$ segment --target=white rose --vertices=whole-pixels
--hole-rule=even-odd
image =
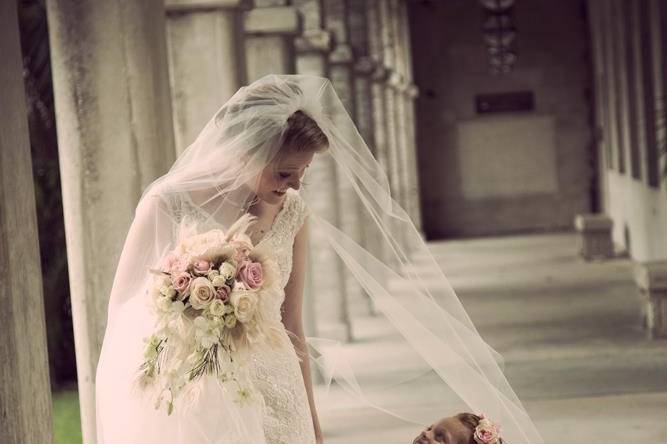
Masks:
[[[250,321],[254,316],[258,302],[257,293],[241,290],[238,291],[232,292],[231,299],[232,306],[234,307],[234,312],[235,316],[239,322],[244,323]]]
[[[209,310],[212,315],[217,316],[219,317],[224,315],[225,311],[225,307],[224,302],[218,299],[214,299],[209,306]]]
[[[185,307],[184,303],[181,301],[176,301],[172,303],[171,307],[171,311],[175,313],[181,313],[184,311]]]
[[[189,301],[193,308],[198,309],[204,309],[214,300],[215,294],[215,289],[211,282],[206,277],[197,277],[192,281]]]
[[[236,273],[236,266],[233,264],[229,262],[223,262],[219,268],[220,275],[226,280],[228,280],[234,277]]]
[[[225,324],[226,327],[231,329],[231,328],[235,327],[236,323],[236,317],[232,314],[228,314],[230,315],[225,316],[224,320]]]
[[[214,278],[220,275],[220,273],[218,270],[214,269],[212,269],[212,270],[208,272],[207,276],[209,280],[213,281]]]
[[[166,312],[170,310],[172,302],[170,298],[168,297],[162,297],[156,300],[156,306],[161,310]]]
[[[222,276],[219,275],[214,277],[211,279],[213,287],[221,287],[225,285],[227,280]]]
[[[167,297],[172,298],[176,293],[176,291],[172,285],[171,284],[169,285],[165,285],[161,286],[160,291],[160,293]]]

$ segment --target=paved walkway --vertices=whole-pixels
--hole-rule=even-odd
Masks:
[[[481,334],[505,358],[505,374],[548,444],[635,443],[667,444],[667,341],[649,341],[641,327],[638,298],[631,276],[631,262],[626,259],[587,263],[576,257],[576,240],[573,234],[551,234],[432,243],[430,247]],[[385,443],[390,444],[411,443],[417,431],[414,426],[371,411],[350,408],[338,390],[334,389],[320,412],[327,444]],[[381,378],[387,366],[410,365],[399,361],[392,351],[392,337],[379,327],[373,317],[358,317],[354,325],[362,340],[347,347],[354,358],[367,360],[368,376]],[[421,393],[411,390],[402,399],[407,408],[419,409],[419,398],[429,396],[426,384]],[[318,388],[316,398],[325,399]]]

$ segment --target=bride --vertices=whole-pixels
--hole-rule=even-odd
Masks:
[[[536,443],[542,440],[499,368],[496,355],[480,337],[407,214],[391,197],[385,173],[364,143],[328,80],[319,77],[269,75],[238,91],[216,114],[165,175],[153,182],[143,193],[121,254],[110,297],[107,326],[96,376],[98,444],[135,443],[229,444],[233,443],[310,444],[323,442],[312,386],[310,363],[311,357],[327,380],[334,380],[359,404],[423,426],[437,412],[463,406],[478,412],[482,410],[502,424],[505,443]],[[173,400],[173,410],[168,413],[154,405],[164,394],[138,388],[138,369],[146,357],[146,343],[157,323],[150,296],[156,268],[189,236],[218,230],[231,234],[246,213],[253,217],[244,234],[249,249],[270,258],[277,268],[277,292],[261,294],[258,303],[265,322],[278,324],[278,342],[250,341],[245,354],[239,354],[237,375],[249,389],[243,392],[213,370],[193,381]],[[305,338],[302,314],[309,235],[326,242],[397,334],[402,370],[386,369],[381,378],[367,377],[366,361],[352,359],[330,338]],[[320,183],[301,189],[304,176],[310,166],[334,173],[346,200],[361,216],[353,225],[318,204]],[[432,398],[415,403],[397,399],[395,395],[428,385]],[[167,281],[168,292],[181,284]],[[182,322],[187,310],[172,316]],[[327,157],[336,164],[323,163]],[[243,274],[238,264],[235,273]]]

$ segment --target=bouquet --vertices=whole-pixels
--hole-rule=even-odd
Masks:
[[[148,293],[149,304],[157,318],[152,336],[145,338],[144,360],[139,369],[139,384],[141,388],[153,387],[157,389],[156,410],[166,401],[168,415],[173,412],[175,400],[179,393],[205,375],[214,375],[222,382],[235,382],[239,400],[248,399],[253,392],[243,379],[243,362],[252,344],[265,343],[276,345],[280,342],[280,321],[273,320],[265,313],[263,301],[274,296],[279,290],[279,273],[276,263],[266,254],[255,247],[245,232],[254,220],[252,216],[245,214],[225,232],[217,229],[183,238],[174,250],[164,256],[158,270],[150,270],[155,276]]]

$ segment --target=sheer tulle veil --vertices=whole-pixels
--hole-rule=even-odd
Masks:
[[[170,204],[184,194],[201,206],[208,218],[196,229],[226,228],[245,212],[253,194],[253,184],[280,149],[288,117],[299,109],[315,120],[328,139],[330,148],[316,155],[313,162],[334,160],[339,190],[346,190],[343,198],[360,212],[363,236],[359,238],[359,228],[341,222],[340,217],[315,205],[310,205],[309,228],[313,234],[327,240],[326,245],[339,256],[346,274],[353,277],[377,311],[377,321],[392,337],[390,349],[379,340],[376,353],[391,355],[385,362],[394,362],[369,376],[369,359],[355,355],[355,346],[342,346],[336,338],[309,338],[313,359],[329,384],[359,407],[370,408],[422,426],[441,416],[465,411],[482,412],[502,425],[504,440],[510,444],[531,444],[544,442],[500,369],[498,356],[482,339],[410,217],[391,195],[387,176],[360,135],[328,79],[297,75],[270,75],[242,88],[217,112],[165,175],[154,181],[142,195],[122,251],[109,300],[107,328],[97,375],[98,428],[112,428],[141,429],[141,424],[119,423],[112,409],[122,408],[139,414],[140,404],[131,406],[117,393],[118,382],[129,382],[131,367],[119,363],[140,359],[141,335],[149,329],[140,304],[152,279],[148,273],[175,244],[184,227]],[[224,424],[210,420],[204,410],[174,417],[142,416],[145,425],[152,420],[161,427],[172,429],[174,437],[197,433],[208,435],[218,428],[234,429],[239,442],[263,442],[256,410],[245,411],[231,404],[219,408],[227,408]],[[307,203],[317,199],[318,184],[311,183],[300,192]],[[410,393],[429,393],[427,398],[410,399]],[[317,285],[309,287],[313,299],[317,298]],[[345,424],[330,426],[344,428]]]

